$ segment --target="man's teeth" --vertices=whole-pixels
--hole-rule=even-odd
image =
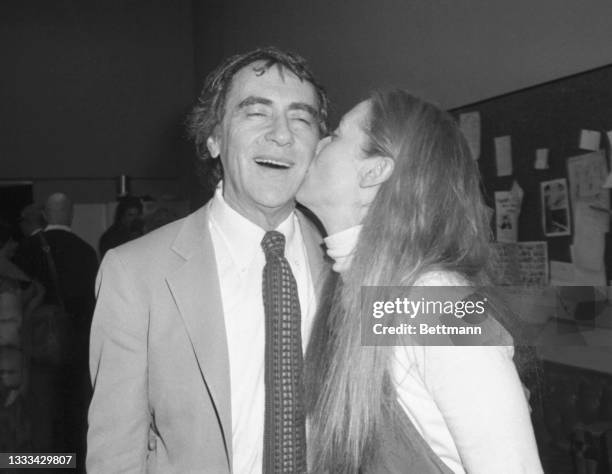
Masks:
[[[287,163],[277,161],[268,159],[255,159],[256,163],[260,165],[278,169],[286,169],[290,167],[291,166]]]

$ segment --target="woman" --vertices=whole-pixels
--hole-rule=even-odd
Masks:
[[[488,263],[493,255],[490,244],[489,213],[480,195],[478,167],[470,156],[465,139],[450,115],[400,90],[377,93],[345,114],[337,130],[319,143],[317,154],[296,198],[318,216],[328,232],[328,254],[335,259],[334,269],[340,273],[342,284],[336,287],[329,315],[316,322],[306,360],[310,394],[310,465],[312,472],[348,472],[511,474],[542,472],[529,417],[529,408],[512,359],[513,346],[425,346],[367,347],[361,345],[362,286],[458,286],[488,283]]]

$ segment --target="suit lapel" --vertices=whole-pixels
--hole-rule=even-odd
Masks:
[[[202,375],[215,406],[223,434],[228,462],[231,470],[232,451],[231,393],[229,360],[222,303],[215,256],[208,225],[208,205],[186,218],[185,223],[173,245],[173,249],[186,260],[184,264],[167,277],[167,281],[188,332]]]

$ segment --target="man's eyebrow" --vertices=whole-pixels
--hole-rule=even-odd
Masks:
[[[272,105],[272,101],[263,97],[255,96],[249,96],[240,102],[237,106],[238,110],[252,105],[258,104],[267,105],[267,106]]]

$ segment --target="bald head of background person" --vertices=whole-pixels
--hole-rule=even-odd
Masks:
[[[67,195],[63,193],[54,193],[48,197],[45,203],[43,212],[46,220],[49,225],[60,225],[70,227],[72,223],[73,215],[73,203]]]

